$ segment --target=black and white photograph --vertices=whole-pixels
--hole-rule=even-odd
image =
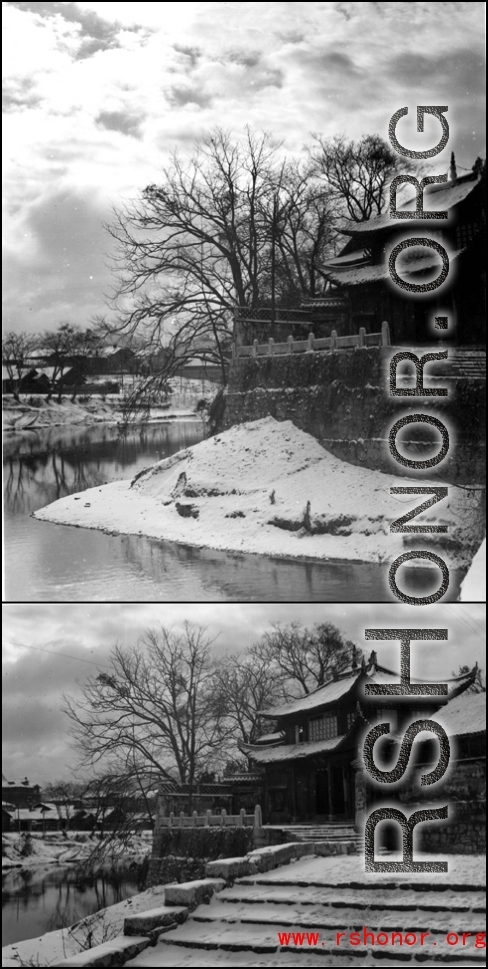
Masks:
[[[6,604],[4,620],[4,734],[2,793],[3,915],[3,966],[263,966],[485,965],[485,605],[435,604],[427,609],[429,629],[411,604]]]
[[[2,2],[4,43],[3,540],[2,967],[237,967],[480,966],[486,964],[486,470],[486,287],[485,6],[478,2],[69,2]]]
[[[3,362],[5,530],[3,595],[7,601],[111,601],[428,602],[484,601],[484,226],[484,6],[480,3],[160,3],[5,2],[5,272]]]

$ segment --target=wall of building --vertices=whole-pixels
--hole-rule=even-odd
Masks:
[[[231,368],[228,386],[213,411],[213,427],[218,432],[239,423],[256,420],[271,415],[279,420],[292,420],[298,427],[314,436],[327,449],[337,456],[353,464],[397,474],[402,474],[402,466],[390,457],[387,438],[389,429],[402,415],[419,412],[436,416],[452,429],[455,442],[437,473],[450,483],[469,484],[484,481],[484,452],[479,443],[484,440],[484,381],[461,377],[449,380],[449,398],[391,398],[388,393],[388,366],[392,348],[369,347],[335,351],[242,358]],[[413,448],[412,459],[422,459],[423,453],[432,454],[431,447],[421,425],[414,424],[405,436],[405,454],[408,446]],[[439,372],[442,364],[435,364]]]
[[[387,799],[389,804],[397,801],[399,809],[405,807],[407,816],[414,810],[419,810],[423,807],[448,806],[448,820],[422,823],[419,829],[420,836],[418,844],[422,851],[451,854],[475,854],[486,852],[486,767],[484,758],[480,758],[454,761],[447,774],[444,783],[437,785],[434,792],[427,787],[419,788],[418,779],[404,784]],[[372,789],[363,770],[358,770],[356,774],[356,829],[361,830],[374,805],[379,808],[378,788]],[[383,822],[378,835],[379,843],[389,848],[399,848],[401,843],[400,830],[397,824]]]

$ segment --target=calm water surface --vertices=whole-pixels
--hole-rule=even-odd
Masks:
[[[89,427],[64,426],[7,436],[4,447],[5,528],[5,597],[7,601],[306,601],[391,601],[386,566],[284,561],[263,556],[198,549],[136,536],[113,536],[94,531],[35,521],[30,514],[60,497],[115,480],[131,478],[139,470],[202,439],[204,430],[200,421],[149,424],[129,431],[124,439],[119,439],[115,425],[97,425]],[[398,581],[401,587],[423,596],[438,588],[438,570],[408,569],[408,583],[399,570]],[[456,600],[463,573],[452,570],[448,599]]]
[[[12,871],[2,876],[2,946],[37,937],[43,934],[72,924],[102,908],[124,900],[140,891],[134,875],[134,880],[104,876],[87,878],[82,869],[46,867],[29,871]]]

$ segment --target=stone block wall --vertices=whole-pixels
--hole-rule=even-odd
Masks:
[[[434,790],[419,786],[418,779],[404,784],[386,799],[387,803],[398,802],[398,809],[405,808],[408,817],[412,811],[426,807],[449,806],[448,820],[422,823],[418,830],[420,834],[419,846],[422,851],[449,854],[477,854],[486,852],[486,771],[484,759],[455,760],[445,776],[445,781],[436,785]],[[367,817],[375,807],[381,807],[380,792],[368,782],[366,772],[359,770],[356,774],[356,829],[361,830]],[[378,834],[379,842],[389,848],[401,846],[400,830],[396,823],[384,822]]]
[[[327,449],[337,456],[353,464],[397,474],[402,474],[402,466],[391,458],[387,440],[389,429],[402,415],[419,412],[439,417],[452,431],[453,446],[449,448],[449,455],[436,471],[446,482],[471,484],[484,481],[484,453],[480,443],[484,438],[484,386],[482,381],[465,378],[439,380],[439,386],[449,386],[448,398],[390,398],[388,391],[388,365],[395,348],[370,347],[347,350],[242,358],[231,369],[228,384],[214,418],[214,429],[219,432],[239,423],[256,420],[270,415],[279,420],[291,420],[303,430],[311,434]],[[422,459],[423,452],[432,452],[426,425],[411,424],[403,438],[406,456],[409,448],[413,459]],[[427,366],[426,373],[441,373],[442,363]]]

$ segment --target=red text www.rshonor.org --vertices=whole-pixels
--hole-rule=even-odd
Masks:
[[[338,932],[335,936],[335,945],[366,946],[384,946],[389,945],[412,946],[436,945],[437,941],[431,939],[430,943],[425,942],[432,934],[428,932],[417,933],[413,932],[404,933],[396,931],[390,933],[382,932],[375,933],[364,926],[362,932],[353,932],[348,935],[346,932]],[[310,932],[278,932],[278,941],[281,946],[317,946],[331,944],[332,940],[321,941],[320,933]],[[462,945],[479,949],[486,948],[486,932],[477,933],[467,932],[458,933],[450,932],[445,937],[445,942],[452,947]]]

